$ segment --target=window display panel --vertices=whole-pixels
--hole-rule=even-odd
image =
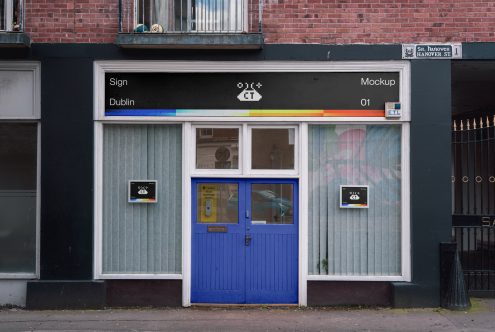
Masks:
[[[401,273],[401,125],[314,125],[309,127],[309,230],[309,275],[366,276],[397,276]],[[341,208],[340,186],[362,188],[367,188],[367,208]],[[350,200],[359,200],[363,191],[356,190],[349,195]]]
[[[37,123],[0,123],[0,273],[36,273],[36,214],[37,188]]]
[[[196,128],[196,169],[239,169],[239,128]]]
[[[103,215],[102,242],[102,270],[104,274],[180,273],[182,264],[181,253],[182,187],[182,133],[180,125],[105,125],[103,132]],[[141,181],[156,182],[156,202],[136,204],[129,201],[129,183],[131,181]]]
[[[295,128],[284,128],[278,129],[270,128],[264,129],[252,128],[252,147],[251,151],[252,165],[252,169],[294,169],[294,157],[295,135]]]

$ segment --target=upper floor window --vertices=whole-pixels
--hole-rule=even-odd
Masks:
[[[260,0],[125,0],[121,10],[121,32],[153,32],[157,33],[168,32],[193,32],[216,33],[238,33],[258,30],[260,13],[261,13]]]
[[[22,5],[20,0],[0,0],[0,31],[21,31],[21,20],[22,16],[21,15]]]
[[[151,31],[158,32],[162,32],[159,30],[172,31],[189,31],[220,32],[243,31],[243,24],[244,0],[171,0],[167,1],[159,0],[138,0],[137,16],[137,23],[146,25]]]

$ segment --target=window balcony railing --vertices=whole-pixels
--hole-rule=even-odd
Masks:
[[[17,31],[22,31],[22,16],[23,4],[21,0],[0,0],[0,31],[4,32]]]
[[[156,33],[225,34],[262,33],[262,0],[119,0],[119,32],[124,33]]]

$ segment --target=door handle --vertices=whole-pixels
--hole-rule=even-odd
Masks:
[[[249,246],[252,240],[252,236],[250,234],[246,234],[245,237],[245,246]]]

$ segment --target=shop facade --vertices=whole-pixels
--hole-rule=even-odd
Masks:
[[[324,61],[329,51],[318,46],[297,46],[289,53],[284,46],[266,46],[264,51],[218,60],[218,56],[205,54],[192,57],[189,51],[177,55],[151,54],[147,60],[108,46],[85,47],[88,57],[81,57],[78,47],[34,45],[32,54],[23,58],[40,69],[41,102],[39,138],[39,225],[38,270],[31,276],[4,276],[2,288],[10,291],[11,280],[22,286],[14,303],[32,308],[45,308],[166,305],[185,306],[201,303],[293,304],[302,306],[351,304],[405,306],[434,306],[439,304],[439,243],[450,240],[450,198],[434,194],[450,189],[450,181],[436,183],[432,178],[449,177],[450,103],[450,60],[401,60],[400,47],[383,46],[370,60],[369,46],[358,46],[349,52],[332,45],[333,54],[344,53],[333,61]],[[357,203],[350,200],[352,194],[367,198]],[[12,69],[18,60],[6,60],[2,62]],[[147,191],[145,197],[139,196],[140,189]],[[293,54],[303,54],[296,61]]]
[[[491,3],[469,4],[462,2],[347,2],[225,1],[164,1],[132,0],[67,3],[13,0],[0,1],[0,289],[0,305],[17,305],[32,308],[92,308],[134,306],[186,306],[202,303],[290,304],[304,306],[331,305],[438,306],[446,283],[446,264],[439,251],[440,243],[456,240],[470,291],[493,292],[494,268],[491,259],[494,235],[493,176],[493,113],[490,96],[495,84],[495,52]]]
[[[150,62],[95,62],[95,217],[95,279],[169,279],[182,281],[182,304],[201,303],[270,303],[307,305],[307,281],[411,282],[409,196],[409,83],[410,67],[407,62],[376,63],[268,62]],[[154,193],[147,203],[132,203],[132,185]],[[363,196],[363,202],[346,201],[344,190]],[[387,118],[383,107],[387,101],[393,104],[395,113]]]
[[[257,60],[259,53],[218,61],[214,55],[200,55],[188,61],[180,60],[189,53],[173,56],[153,55],[153,62],[128,55],[112,47],[93,46],[87,59],[67,47],[39,46],[26,59],[41,68],[41,102],[39,138],[39,223],[38,272],[29,277],[5,276],[1,286],[7,290],[12,279],[22,286],[14,303],[34,308],[171,305],[186,306],[202,303],[290,304],[303,306],[353,304],[404,306],[435,306],[439,300],[438,242],[449,241],[450,198],[432,195],[441,184],[431,182],[429,177],[449,169],[448,158],[439,158],[449,141],[450,93],[443,74],[450,72],[450,60],[404,61],[399,54],[390,60],[387,46],[379,55],[382,60],[352,59],[352,52],[334,61],[322,61],[326,53],[318,46],[299,46],[307,53],[295,62],[282,46],[266,46],[264,62]],[[431,102],[443,112],[431,114]],[[367,198],[354,203],[350,197],[356,195]],[[4,61],[9,67],[18,61]],[[147,192],[143,198],[139,193],[142,188]]]

